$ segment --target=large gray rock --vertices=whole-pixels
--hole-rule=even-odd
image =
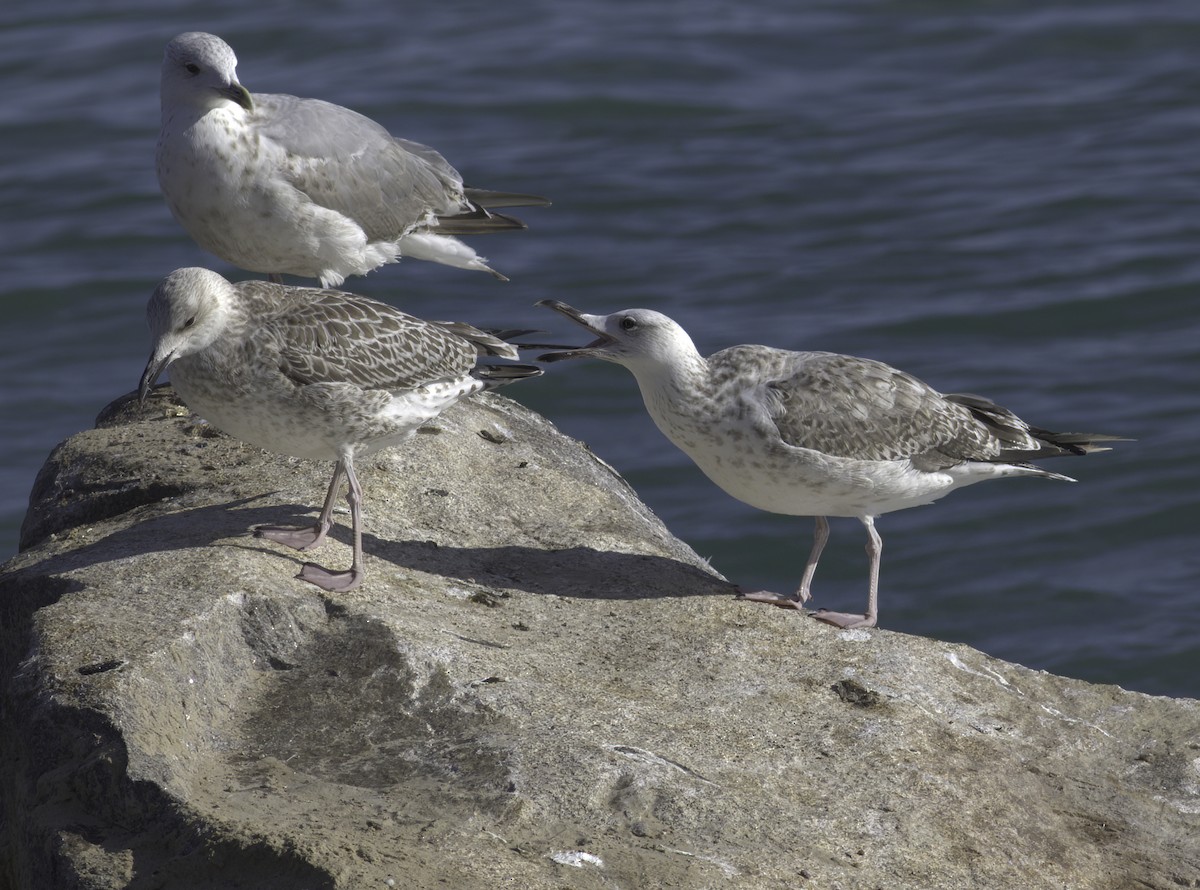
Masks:
[[[882,631],[839,631],[795,614],[740,602],[688,547],[672,537],[617,475],[542,419],[501,397],[481,397],[447,412],[435,433],[367,462],[361,471],[366,493],[368,580],[357,592],[329,595],[292,578],[304,556],[245,534],[256,523],[311,519],[331,468],[269,455],[195,424],[164,390],[143,417],[122,404],[54,451],[35,485],[22,551],[0,575],[0,715],[3,735],[0,887],[7,888],[686,888],[1175,888],[1200,886],[1200,708],[1195,701],[1157,698],[1034,672],[959,646]],[[316,557],[330,566],[349,562],[346,517]]]

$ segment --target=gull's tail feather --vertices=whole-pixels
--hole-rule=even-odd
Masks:
[[[1021,475],[1035,476],[1056,481],[1073,482],[1079,481],[1072,477],[1062,474],[1046,470],[1042,467],[1027,463],[1012,463],[1007,465]]]

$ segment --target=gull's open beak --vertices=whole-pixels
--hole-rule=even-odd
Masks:
[[[138,391],[139,407],[143,406],[150,389],[172,359],[173,355],[158,356],[156,352],[151,354],[140,380]]]
[[[538,356],[538,361],[549,362],[572,358],[589,357],[601,357],[605,348],[617,342],[597,325],[596,320],[603,317],[586,315],[568,304],[555,300],[542,300],[534,305],[548,308],[565,316],[598,336],[596,340],[582,347],[568,350],[548,353]]]
[[[251,96],[244,86],[236,82],[227,87],[218,91],[248,111],[253,110],[253,101]]]

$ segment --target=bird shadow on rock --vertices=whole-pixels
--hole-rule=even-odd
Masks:
[[[522,545],[487,547],[448,546],[426,541],[390,541],[364,535],[364,549],[367,554],[405,568],[485,586],[576,598],[627,600],[706,595],[732,595],[735,589],[730,583],[689,564],[663,556],[599,550],[585,546],[551,549]]]
[[[37,559],[37,544],[22,555],[36,560],[11,573],[0,581],[27,584],[32,580],[137,557],[207,546],[217,541],[244,535],[253,539],[252,526],[276,521],[282,512],[292,511],[297,514],[307,509],[300,505],[246,509],[232,509],[260,499],[260,494],[217,505],[211,505],[163,512],[162,507],[147,508],[154,514],[135,520],[132,524],[86,544]],[[269,554],[279,554],[277,549],[265,543],[256,550]]]
[[[447,545],[425,540],[389,540],[365,532],[363,540],[368,563],[366,585],[383,577],[382,567],[369,564],[383,560],[401,568],[485,586],[569,597],[628,600],[734,593],[732,584],[695,566],[666,556],[600,550],[585,546],[549,549],[530,545],[472,546]],[[297,569],[308,560],[336,567],[350,562],[351,528],[336,522],[325,545],[313,551],[297,551],[254,538],[253,528],[266,524],[307,524],[314,521],[312,507],[299,504],[273,504],[261,507],[245,506],[270,494],[237,499],[226,503],[158,512],[85,546],[46,558],[23,569],[23,574],[51,575],[141,556],[213,546],[219,543],[273,556]],[[281,566],[281,578],[289,576]]]

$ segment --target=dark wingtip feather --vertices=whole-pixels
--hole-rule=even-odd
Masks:
[[[515,338],[534,334],[544,334],[548,332],[538,329],[493,329],[487,328],[485,332],[507,342],[521,350],[541,349],[546,350],[566,350],[574,348],[568,345],[545,343],[521,342],[515,340]]]
[[[469,200],[486,208],[519,207],[540,207],[551,206],[552,201],[542,196],[524,193],[515,193],[465,187],[464,192]]]
[[[1127,438],[1103,434],[1068,432],[1054,432],[1030,426],[1029,432],[1037,439],[1059,449],[1065,454],[1080,455],[1109,451],[1112,447],[1096,444],[1102,442],[1135,441]]]
[[[472,210],[458,215],[438,217],[437,233],[449,235],[476,235],[527,229],[527,225],[522,221],[514,217],[498,213],[491,213],[479,205]]]
[[[489,388],[495,388],[532,377],[540,376],[544,371],[540,368],[532,365],[518,364],[510,364],[506,365],[482,365],[477,367],[471,372],[472,376],[487,383]]]

